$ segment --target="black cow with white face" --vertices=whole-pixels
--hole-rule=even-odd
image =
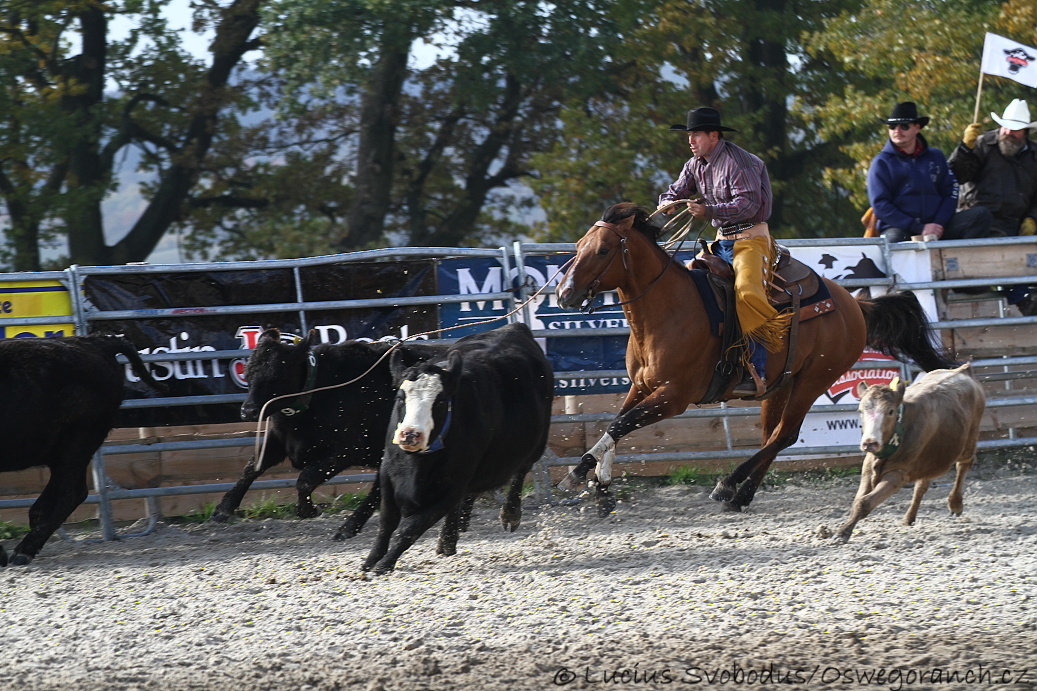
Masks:
[[[389,368],[389,343],[351,340],[338,344],[320,344],[316,331],[311,330],[305,339],[287,343],[277,329],[269,329],[262,334],[247,363],[245,375],[249,385],[248,397],[242,406],[242,419],[256,421],[265,403],[277,397],[328,387],[322,391],[285,398],[270,404],[266,412],[271,424],[259,456],[249,460],[236,486],[228,491],[217,506],[212,520],[227,521],[235,512],[255,478],[287,458],[300,473],[296,485],[298,494],[297,515],[304,518],[317,516],[322,512],[312,499],[313,490],[348,467],[378,467],[395,393]],[[376,480],[362,506],[357,509],[336,536],[336,540],[356,536],[379,503],[379,484]],[[395,347],[400,359],[409,365],[444,354],[447,345],[423,342],[402,342]],[[354,383],[335,387],[358,378]]]
[[[91,460],[113,426],[125,392],[125,366],[116,359],[117,353],[126,356],[133,370],[142,380],[161,390],[131,343],[123,337],[95,335],[91,336],[54,338],[21,338],[0,340],[0,471],[17,471],[44,465],[51,471],[47,484],[29,511],[30,531],[15,547],[10,559],[12,565],[25,565],[33,560],[53,533],[87,497],[87,470]],[[0,546],[0,566],[7,565],[8,557]]]
[[[514,532],[521,519],[520,493],[525,476],[544,452],[548,436],[554,388],[552,368],[529,330],[524,324],[514,324],[491,331],[467,336],[457,341],[442,359],[409,367],[394,352],[391,366],[398,389],[379,477],[382,487],[380,528],[376,542],[362,568],[377,573],[391,572],[402,553],[436,522],[445,517],[437,552],[444,555],[454,555],[465,508],[476,494],[510,484],[500,516],[504,529]]]

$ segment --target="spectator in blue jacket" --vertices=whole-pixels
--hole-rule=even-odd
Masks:
[[[942,151],[928,145],[920,131],[931,119],[919,115],[915,102],[904,102],[896,104],[888,119],[878,118],[889,128],[889,139],[883,149],[873,160],[869,169],[867,181],[869,200],[876,216],[878,232],[893,242],[905,241],[916,235],[933,236],[937,239],[966,239],[986,237],[990,234],[992,217],[988,209],[979,207],[956,212],[958,200],[958,183]]]

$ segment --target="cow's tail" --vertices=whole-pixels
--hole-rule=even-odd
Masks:
[[[891,292],[876,298],[858,300],[867,324],[867,345],[874,349],[901,360],[910,359],[925,371],[954,367],[955,363],[938,343],[935,333],[931,327],[928,318],[914,294],[908,291]]]
[[[139,353],[132,343],[124,337],[120,336],[114,336],[110,341],[113,345],[114,352],[122,354],[127,358],[134,373],[144,381],[157,390],[161,391],[164,387],[155,380],[143,361]]]

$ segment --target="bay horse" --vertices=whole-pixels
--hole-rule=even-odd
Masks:
[[[583,483],[592,465],[596,476],[587,486],[595,492],[600,515],[607,515],[616,504],[608,492],[617,442],[632,431],[682,413],[691,403],[703,400],[721,354],[721,339],[712,333],[704,302],[690,272],[658,246],[658,233],[644,209],[626,201],[608,208],[577,244],[576,256],[555,290],[560,305],[567,309],[587,307],[599,291],[617,290],[630,330],[625,361],[631,385],[619,412],[600,439],[557,486],[568,491]],[[764,475],[779,452],[797,441],[803,420],[815,400],[856,363],[866,344],[897,358],[910,357],[928,372],[951,364],[933,345],[932,330],[916,298],[910,292],[889,294],[870,300],[856,299],[840,285],[823,278],[836,309],[799,324],[794,354],[783,383],[763,401],[761,411],[762,447],[717,484],[710,496],[735,512],[750,504]],[[773,383],[785,372],[789,343],[787,337],[782,353],[769,353],[766,380]],[[730,400],[737,376],[721,395],[720,400]]]

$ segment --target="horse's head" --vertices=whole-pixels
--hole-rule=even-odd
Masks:
[[[577,250],[575,258],[555,290],[559,304],[562,308],[588,307],[599,292],[614,289],[622,286],[631,264],[629,240],[640,234],[654,243],[658,232],[648,221],[648,214],[644,209],[628,202],[624,202],[611,207],[604,212],[602,219],[594,224],[577,243]]]

